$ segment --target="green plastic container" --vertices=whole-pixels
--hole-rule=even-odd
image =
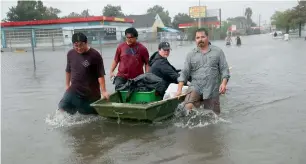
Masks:
[[[130,98],[130,101],[128,102],[126,100],[128,91],[120,91],[120,93],[124,104],[125,103],[148,103],[161,100],[162,98],[160,96],[156,95],[156,91],[154,90],[150,92],[133,92]]]

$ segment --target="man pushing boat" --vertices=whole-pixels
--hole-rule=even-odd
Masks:
[[[63,97],[59,103],[59,109],[71,114],[75,114],[77,111],[82,114],[97,114],[94,108],[90,106],[91,103],[96,101],[101,98],[101,93],[104,98],[109,99],[109,95],[106,90],[105,83],[105,72],[104,67],[103,60],[99,52],[89,46],[87,42],[87,37],[82,33],[74,33],[72,37],[73,49],[70,50],[67,55],[66,76],[66,90]]]
[[[115,78],[114,79],[115,89],[121,88],[119,87],[123,85],[129,80],[135,78],[140,75],[145,73],[144,72],[143,68],[145,65],[145,72],[149,72],[149,63],[148,65],[149,58],[149,54],[147,48],[143,45],[141,43],[137,42],[138,34],[137,30],[135,28],[131,27],[132,28],[127,28],[125,31],[126,42],[119,44],[116,50],[115,56],[111,66],[110,73],[110,78],[114,78],[114,71],[118,64],[119,64],[118,72]]]
[[[190,75],[191,77],[191,84],[190,84],[184,101],[184,105],[185,109],[189,111],[194,107],[199,108],[202,104],[207,109],[213,110],[215,114],[220,114],[220,110],[219,95],[225,93],[228,80],[229,80],[230,76],[229,68],[223,51],[219,48],[215,46],[209,44],[208,31],[203,28],[196,30],[196,35],[195,40],[197,44],[197,48],[193,49],[190,53],[188,53],[186,58],[183,70],[182,70],[178,79],[179,84],[176,96],[182,95],[182,88],[184,84],[187,80]]]

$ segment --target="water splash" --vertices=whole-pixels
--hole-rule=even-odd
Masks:
[[[62,112],[58,110],[56,110],[55,113],[51,114],[48,114],[45,120],[45,122],[49,125],[56,127],[67,127],[75,125],[83,124],[92,122],[103,119],[103,117],[91,115],[82,115],[77,112],[76,114],[72,115],[69,114],[65,112]]]
[[[189,129],[205,127],[212,124],[216,124],[220,122],[223,123],[230,123],[230,121],[228,121],[215,114],[213,111],[204,109],[202,108],[197,109],[193,109],[190,111],[186,111],[188,110],[178,108],[176,112],[176,116],[175,120],[174,125],[181,128],[189,128]]]

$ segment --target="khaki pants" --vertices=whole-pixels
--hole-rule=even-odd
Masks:
[[[194,107],[198,108],[202,105],[204,105],[204,109],[206,109],[213,110],[216,114],[220,114],[220,107],[219,96],[208,99],[203,99],[201,95],[197,92],[193,90],[191,90],[186,96],[184,101],[186,109],[192,109],[192,107]]]

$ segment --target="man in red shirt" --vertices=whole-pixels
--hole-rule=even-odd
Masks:
[[[114,71],[118,64],[119,63],[118,73],[114,79],[115,89],[117,89],[120,85],[125,84],[127,80],[132,79],[144,73],[144,72],[143,68],[145,64],[145,72],[149,72],[149,66],[148,62],[149,58],[149,54],[147,48],[143,45],[141,43],[137,42],[138,33],[136,29],[132,27],[125,30],[126,42],[122,43],[118,45],[114,59],[110,71],[110,78],[114,77]]]

